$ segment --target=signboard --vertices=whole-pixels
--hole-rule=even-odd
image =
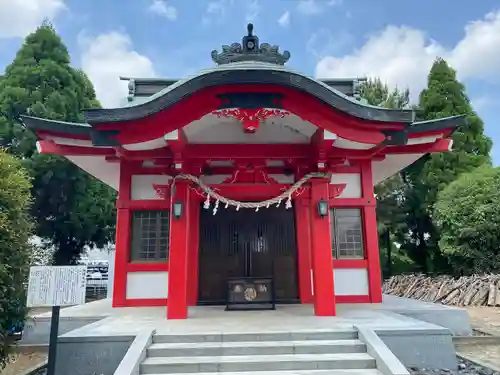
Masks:
[[[27,306],[32,307],[67,306],[85,304],[86,280],[87,266],[32,266],[30,271],[28,287]]]

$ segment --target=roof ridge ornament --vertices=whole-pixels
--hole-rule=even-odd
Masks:
[[[222,51],[220,54],[217,50],[213,50],[211,54],[212,60],[219,65],[237,62],[248,61],[257,61],[271,63],[278,65],[283,65],[290,59],[291,55],[289,51],[279,52],[279,46],[266,43],[259,44],[259,38],[253,34],[253,23],[248,23],[247,28],[248,34],[242,38],[242,43],[234,43],[230,45],[222,45]]]

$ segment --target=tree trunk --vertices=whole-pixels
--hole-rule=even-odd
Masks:
[[[418,262],[421,267],[424,274],[428,273],[427,252],[428,251],[426,241],[425,243],[424,233],[420,232],[419,231],[418,236],[419,242],[417,248],[417,256]]]
[[[83,245],[74,241],[70,241],[65,243],[60,243],[55,246],[56,250],[53,256],[53,265],[59,266],[74,265],[79,258]]]
[[[387,229],[384,232],[384,237],[387,253],[387,268],[388,276],[391,277],[392,275],[392,246],[390,236],[390,231],[391,230]]]

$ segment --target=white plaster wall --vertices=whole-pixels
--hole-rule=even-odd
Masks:
[[[184,131],[188,139],[189,143],[200,144],[262,144],[266,143],[281,144],[305,144],[310,142],[310,136],[302,133],[291,127],[281,126],[267,122],[261,123],[255,133],[245,133],[240,122],[236,120],[226,119],[222,119],[217,123],[206,127],[196,132],[192,132],[187,126]]]
[[[200,178],[200,180],[206,184],[220,184],[227,179],[231,178],[231,175],[201,175]]]
[[[333,184],[346,184],[346,187],[342,193],[336,198],[361,198],[362,194],[361,185],[361,179],[360,174],[356,173],[338,173],[332,175],[330,183]]]
[[[232,118],[219,118],[215,115],[209,114],[196,121],[194,121],[183,128],[184,133],[190,143],[207,144],[222,144],[241,143],[248,144],[271,143],[275,144],[280,143],[309,143],[311,137],[317,129],[316,125],[304,120],[293,114],[289,114],[283,118],[273,117],[262,122],[256,132],[252,134],[248,134],[244,132],[241,122]]]
[[[168,272],[127,272],[126,299],[154,299],[167,298],[168,294]]]
[[[153,187],[153,184],[167,184],[171,181],[171,176],[165,175],[133,175],[131,180],[131,200],[147,200],[162,199],[156,193]]]
[[[111,163],[107,162],[104,156],[64,156],[69,160],[76,165],[91,175],[100,180],[118,192],[119,186],[120,168],[119,163]]]
[[[367,269],[361,269],[357,268],[355,269],[334,269],[334,279],[335,295],[339,296],[350,295],[369,295],[368,278],[368,274]]]
[[[373,144],[360,143],[358,142],[352,141],[339,137],[338,137],[334,143],[334,147],[339,148],[345,149],[366,150],[375,147],[375,145]]]
[[[414,162],[422,156],[422,154],[402,154],[398,155],[387,155],[384,160],[380,161],[372,161],[372,166],[373,184],[375,185],[381,182],[395,174],[401,170]]]
[[[269,174],[269,178],[270,177],[276,180],[278,183],[283,184],[292,184],[295,182],[295,178],[294,175],[276,174]]]

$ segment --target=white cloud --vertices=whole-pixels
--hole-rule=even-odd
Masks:
[[[251,0],[245,2],[244,11],[245,9],[245,18],[246,22],[255,22],[259,15],[261,10],[261,6],[259,2],[259,0]]]
[[[471,22],[465,27],[465,36],[454,48],[451,55],[450,61],[461,75],[465,77],[471,76],[483,79],[487,79],[493,76],[500,79],[500,9],[496,12],[487,14],[484,19]]]
[[[323,7],[315,0],[300,0],[297,6],[297,10],[301,13],[305,15],[314,15],[318,14],[323,11]]]
[[[207,5],[206,12],[209,14],[220,14],[224,13],[226,5],[227,6],[228,5],[226,1],[222,0],[218,0],[214,1],[210,1]]]
[[[255,22],[260,15],[262,8],[261,4],[259,0],[249,0],[245,1],[235,0],[212,0],[207,3],[204,14],[202,18],[202,22],[204,25],[215,24],[220,24],[228,20],[227,16],[231,16],[231,20],[239,19],[240,15],[243,14],[243,17],[246,22]]]
[[[205,13],[202,18],[202,24],[207,25],[211,24],[215,21],[220,22],[226,14],[226,9],[232,5],[232,0],[214,0],[208,2],[206,6]]]
[[[28,34],[36,29],[42,22],[45,19],[53,20],[58,14],[66,8],[63,0],[0,0],[0,38],[10,38],[19,37],[23,38]]]
[[[352,44],[352,35],[347,32],[342,32],[334,34],[326,28],[322,28],[314,32],[308,40],[306,46],[306,50],[316,58],[321,58],[328,55],[345,46]]]
[[[317,63],[316,72],[317,77],[350,77],[363,76],[380,77],[391,86],[409,87],[412,92],[414,98],[425,85],[429,69],[436,57],[443,57],[455,68],[460,79],[475,78],[483,79],[500,78],[500,11],[486,15],[483,19],[469,23],[465,28],[464,37],[452,48],[447,48],[436,41],[430,39],[423,31],[408,27],[387,26],[384,30],[371,36],[362,47],[349,54],[337,57],[329,56],[323,58]]]
[[[290,23],[290,13],[288,10],[283,13],[283,14],[278,20],[278,24],[282,27],[287,27]]]
[[[178,13],[176,8],[168,3],[166,0],[153,0],[148,9],[148,10],[161,16],[166,18],[171,21],[175,21],[177,18]]]
[[[110,32],[93,38],[80,37],[79,43],[82,50],[81,57],[81,66],[93,83],[99,100],[104,107],[116,107],[122,104],[124,99],[127,95],[127,82],[118,80],[120,76],[142,77],[144,78],[156,76],[152,61],[147,57],[134,50],[132,42],[128,35],[118,32]]]
[[[299,0],[297,7],[297,11],[302,14],[309,16],[316,15],[322,13],[325,9],[325,7],[329,7],[338,6],[342,4],[342,0],[331,0],[327,1],[323,0]]]

